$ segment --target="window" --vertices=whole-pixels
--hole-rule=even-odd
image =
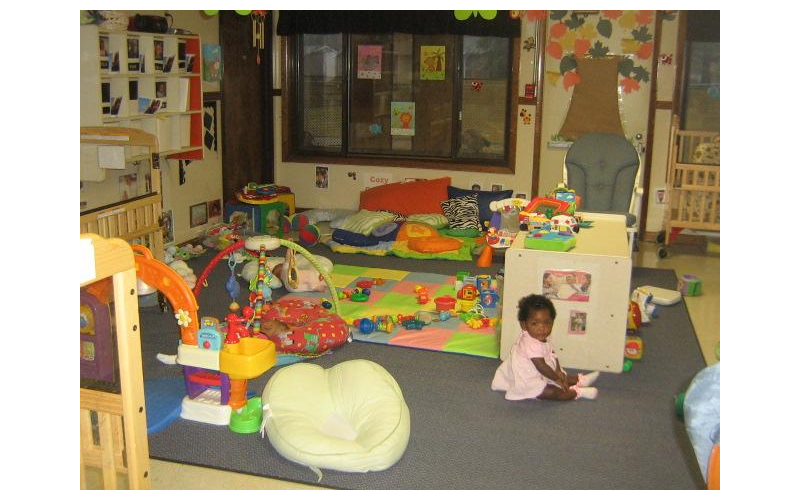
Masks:
[[[689,42],[687,53],[688,67],[685,85],[685,100],[684,129],[689,130],[720,130],[720,42]]]
[[[685,51],[686,66],[683,84],[682,128],[686,130],[705,130],[718,131],[720,127],[720,11],[689,10],[687,14],[687,45]]]
[[[298,34],[287,38],[288,67],[295,70],[287,75],[285,112],[289,121],[283,132],[291,138],[287,153],[292,161],[320,161],[320,155],[330,162],[405,165],[420,167],[476,169],[497,166],[513,169],[512,147],[516,122],[510,115],[512,92],[516,87],[512,65],[516,59],[514,38],[446,34],[434,35],[390,33],[386,34]]]

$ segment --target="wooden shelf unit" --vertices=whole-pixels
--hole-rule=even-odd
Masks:
[[[83,25],[81,31],[81,126],[102,126],[107,125],[140,129],[157,137],[162,154],[169,159],[203,160],[202,44],[199,35],[178,35],[124,31],[102,31],[95,25]],[[140,103],[151,102],[157,98],[167,103],[152,114],[141,112]],[[155,56],[158,45],[163,56],[159,66]],[[169,73],[163,71],[170,56],[173,60]],[[187,70],[189,55],[192,56],[191,71]],[[167,97],[162,97],[164,89]]]

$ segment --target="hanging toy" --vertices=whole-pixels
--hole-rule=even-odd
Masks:
[[[255,10],[250,12],[252,27],[252,45],[256,50],[256,61],[260,66],[261,60],[260,53],[264,49],[265,31],[265,25],[266,11],[262,10]]]
[[[235,271],[236,261],[235,255],[232,252],[228,259],[228,266],[231,273],[225,285],[225,287],[232,301],[229,306],[229,310],[234,313],[239,310],[240,306],[236,301],[240,293],[240,286],[236,277]]]
[[[268,287],[272,278],[272,274],[266,265],[266,249],[265,245],[261,245],[259,250],[258,269],[256,280],[254,294],[254,300],[250,301],[255,310],[252,329],[255,334],[260,334],[261,320],[264,309],[265,302],[270,302],[272,290]]]

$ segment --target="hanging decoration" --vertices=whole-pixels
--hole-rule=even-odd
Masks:
[[[261,60],[260,56],[261,52],[265,47],[264,40],[265,42],[265,28],[266,10],[253,10],[250,14],[252,24],[253,40],[253,46],[256,50],[256,62],[260,65]]]
[[[265,28],[266,10],[235,10],[236,13],[242,16],[250,16],[252,24],[252,47],[256,49],[256,62],[260,65],[261,59],[260,55],[265,46],[264,42],[265,38]],[[208,17],[218,15],[219,10],[203,10],[202,12]]]
[[[485,20],[493,20],[497,15],[497,10],[454,10],[454,15],[457,20],[461,21],[465,21],[472,17],[479,17],[479,16]]]
[[[616,34],[621,36],[619,52],[631,55],[620,60],[618,84],[625,94],[640,90],[640,83],[649,81],[648,61],[653,55],[654,47],[653,36],[650,32],[650,25],[654,18],[654,11],[598,11],[600,12],[550,11],[549,17],[552,22],[545,51],[549,57],[560,60],[559,71],[548,71],[546,76],[549,84],[556,85],[561,78],[564,89],[568,90],[581,82],[581,78],[577,71],[577,58],[603,58],[611,56],[610,42],[615,30],[624,30]],[[597,16],[597,20],[591,19],[589,14]]]

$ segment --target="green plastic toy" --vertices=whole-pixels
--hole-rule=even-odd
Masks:
[[[235,433],[244,434],[254,433],[259,431],[262,423],[262,402],[261,397],[254,397],[249,399],[246,405],[238,410],[231,412],[229,424],[229,429]]]

